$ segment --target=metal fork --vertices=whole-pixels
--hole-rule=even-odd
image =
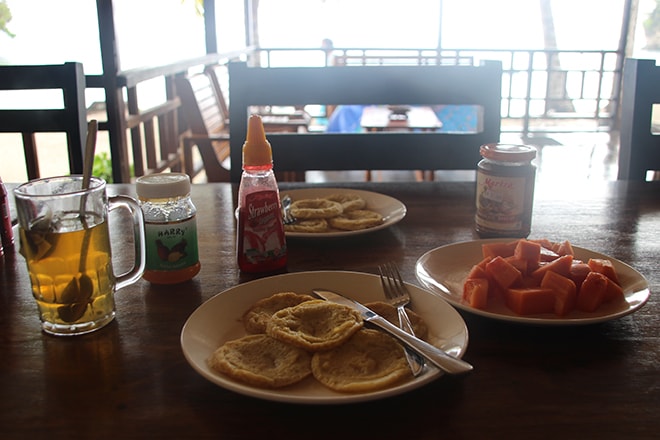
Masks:
[[[286,226],[294,223],[298,220],[291,214],[290,209],[292,203],[292,199],[289,195],[285,195],[281,200],[282,210],[283,222]]]
[[[410,296],[397,267],[394,263],[387,263],[379,266],[380,279],[383,290],[390,304],[398,309],[399,327],[408,333],[414,335],[414,330],[404,307],[410,303]],[[416,377],[424,370],[424,359],[416,353],[411,350],[406,349],[405,354],[412,373]]]

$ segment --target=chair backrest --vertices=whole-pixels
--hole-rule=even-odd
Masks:
[[[20,66],[16,65],[0,66],[0,90],[32,90],[61,89],[63,94],[63,109],[0,109],[0,132],[13,133],[22,133],[28,179],[40,178],[37,148],[34,134],[41,132],[65,132],[67,136],[69,168],[72,174],[81,174],[83,170],[83,160],[84,146],[87,127],[85,97],[86,82],[82,63],[71,62],[58,65],[32,65]]]
[[[618,180],[646,180],[648,170],[660,170],[660,127],[655,127],[655,135],[652,121],[654,104],[660,104],[660,67],[656,66],[655,60],[629,59],[625,60],[623,73],[620,145],[618,169]]]
[[[480,66],[356,66],[263,68],[249,67],[244,63],[229,63],[231,168],[231,181],[239,181],[241,173],[241,148],[246,135],[249,106],[267,105],[282,106],[315,104],[326,105],[473,105],[481,107],[482,123],[476,132],[464,133],[446,133],[435,131],[426,131],[359,133],[269,133],[276,171],[334,170],[407,170],[474,169],[480,158],[479,148],[483,143],[498,142],[500,137],[502,70],[501,62],[489,61]]]
[[[229,155],[227,115],[212,83],[212,79],[206,72],[192,75],[178,75],[175,80],[177,93],[181,100],[184,119],[189,129],[182,137],[183,147],[183,159],[185,172],[192,178],[204,170],[208,181],[229,181],[229,173],[222,163]],[[202,161],[201,168],[195,163],[192,152],[193,145],[197,145]]]
[[[225,105],[220,100],[213,85],[211,77],[205,73],[200,73],[188,76],[177,76],[176,81],[177,92],[181,98],[184,112],[184,116],[193,134],[206,135],[221,132],[225,127],[228,115],[225,110]]]
[[[226,64],[213,64],[205,67],[205,72],[210,78],[216,92],[221,110],[225,119],[229,119],[229,110],[228,69]]]

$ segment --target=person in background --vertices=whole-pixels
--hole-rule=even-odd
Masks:
[[[321,45],[322,50],[326,53],[326,66],[331,66],[335,65],[334,45],[331,39],[327,38],[322,40]]]

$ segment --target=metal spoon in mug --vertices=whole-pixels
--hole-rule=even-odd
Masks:
[[[86,261],[91,233],[88,227],[85,214],[86,195],[81,196],[80,213],[80,218],[85,230],[80,256],[79,271],[80,275],[72,279],[62,292],[60,300],[66,304],[58,307],[58,312],[63,321],[69,322],[73,322],[79,319],[85,312],[87,304],[93,293],[94,288],[92,280],[85,272]],[[96,120],[91,120],[88,124],[88,129],[86,141],[83,172],[82,190],[87,190],[90,184],[95,153],[96,137],[98,125]]]

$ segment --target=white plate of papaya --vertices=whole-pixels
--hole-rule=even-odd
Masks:
[[[644,305],[650,296],[649,284],[643,275],[628,265],[607,255],[573,245],[569,241],[558,242],[542,239],[487,239],[455,243],[430,250],[418,259],[415,270],[417,278],[424,287],[439,295],[457,308],[489,318],[519,323],[543,325],[577,325],[598,323],[622,317],[634,312]]]

